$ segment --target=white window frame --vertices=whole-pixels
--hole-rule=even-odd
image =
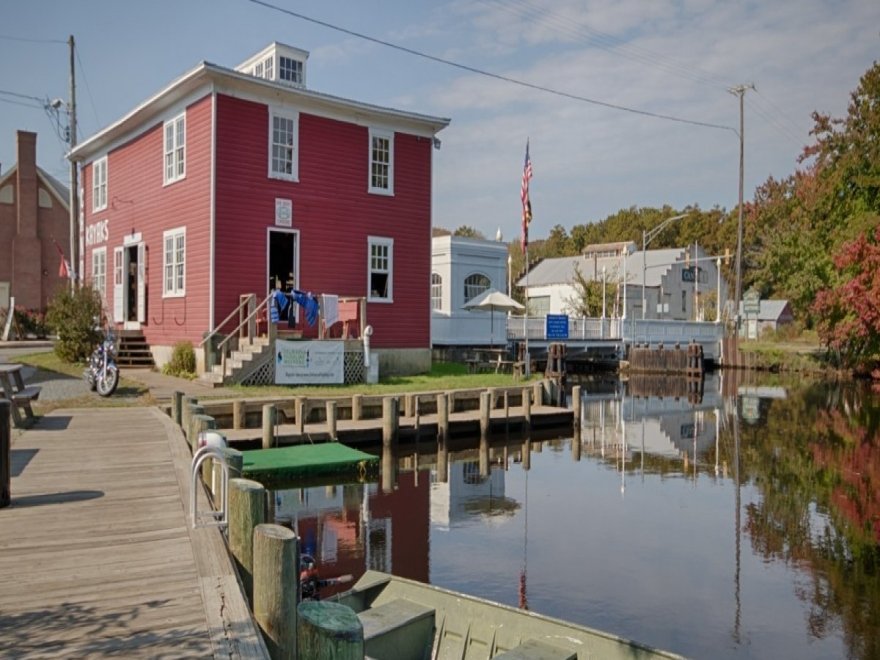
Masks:
[[[269,56],[264,61],[264,70],[265,78],[270,80],[274,80],[274,56]]]
[[[372,302],[389,303],[393,302],[393,248],[394,240],[391,238],[368,236],[367,265],[367,301]],[[373,295],[372,280],[374,274],[387,274],[386,295]],[[374,254],[374,248],[381,249],[385,254]],[[386,262],[383,267],[382,261]]]
[[[167,185],[185,178],[186,170],[185,166],[186,154],[186,116],[184,112],[163,124],[163,162],[164,184]]]
[[[164,231],[162,248],[163,260],[162,278],[163,286],[163,298],[176,297],[185,297],[186,265],[186,227],[180,227]],[[169,239],[171,243],[170,260],[169,259]],[[182,238],[182,245],[178,244]]]
[[[436,272],[432,272],[431,277],[431,307],[433,311],[442,311],[443,277]]]
[[[106,156],[105,156],[93,162],[92,169],[92,208],[93,212],[101,211],[107,208],[108,165]]]
[[[370,128],[369,132],[368,153],[368,193],[393,196],[394,192],[394,132],[389,130],[374,128]],[[375,158],[374,145],[375,140],[387,140],[387,162]],[[377,185],[374,175],[374,168],[387,168],[386,172],[387,182],[385,186]]]
[[[304,64],[301,60],[283,55],[278,55],[278,81],[300,86],[304,84]],[[284,77],[285,73],[289,71],[295,75],[294,79]],[[292,68],[284,66],[288,63],[292,64]]]
[[[270,109],[269,116],[268,139],[268,174],[269,178],[279,179],[298,182],[298,162],[299,150],[298,146],[299,136],[298,126],[299,122],[299,113],[295,111],[275,109]],[[281,148],[288,147],[292,149],[291,158],[291,173],[275,171],[275,118],[287,120],[292,122],[292,144],[287,145],[277,144]]]
[[[106,246],[92,249],[92,256],[91,260],[92,264],[92,285],[99,293],[102,300],[106,300],[106,283],[107,251]]]

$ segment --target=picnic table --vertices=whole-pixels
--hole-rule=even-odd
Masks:
[[[498,373],[506,373],[511,372],[517,377],[521,377],[523,363],[516,361],[507,359],[507,351],[504,349],[476,349],[472,357],[464,361],[468,366],[469,373],[491,372]]]
[[[35,418],[30,403],[39,397],[40,386],[25,386],[21,371],[23,365],[10,363],[0,364],[0,399],[10,400],[13,423],[19,427],[29,423]]]

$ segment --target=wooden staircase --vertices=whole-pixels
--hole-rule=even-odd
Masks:
[[[271,348],[271,340],[264,336],[240,341],[238,349],[232,350],[227,358],[212,366],[211,370],[207,371],[199,376],[200,381],[213,387],[219,387],[226,383],[239,383],[246,379],[263,360],[261,360]]]
[[[116,361],[119,367],[140,368],[151,368],[155,366],[151,351],[141,331],[137,330],[120,330],[118,336],[117,356]]]

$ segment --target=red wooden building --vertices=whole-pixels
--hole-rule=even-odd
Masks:
[[[204,61],[73,150],[72,158],[82,164],[83,274],[103,295],[108,315],[123,328],[141,330],[158,364],[166,362],[175,343],[186,339],[196,345],[239,304],[240,295],[252,293],[261,301],[276,283],[310,293],[366,298],[366,318],[374,330],[371,341],[384,372],[419,372],[430,366],[430,286],[432,191],[432,156],[437,134],[450,120],[386,108],[315,92],[306,86],[307,52],[275,42],[233,70]],[[299,326],[313,335],[300,313]]]

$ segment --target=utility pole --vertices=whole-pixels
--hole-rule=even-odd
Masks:
[[[740,142],[739,163],[738,221],[737,232],[737,242],[735,262],[735,295],[734,302],[735,332],[734,337],[738,337],[740,322],[740,314],[739,310],[742,292],[742,262],[743,224],[743,198],[744,176],[744,94],[747,89],[755,89],[754,84],[740,85],[730,88],[729,92],[739,97],[739,111],[740,117],[739,138]]]
[[[80,271],[79,249],[79,215],[78,172],[76,162],[68,156],[70,163],[69,176],[70,258],[71,272],[71,285],[74,289],[82,275]],[[68,112],[69,117],[68,140],[70,151],[75,147],[77,142],[75,66],[75,43],[73,35],[70,35],[68,40],[69,50],[69,89]]]

